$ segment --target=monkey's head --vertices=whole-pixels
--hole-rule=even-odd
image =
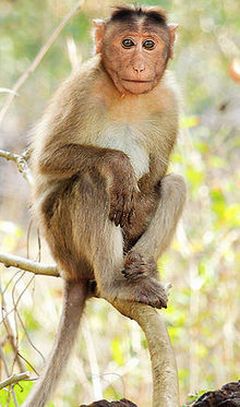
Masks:
[[[177,26],[176,24],[167,24],[167,18],[165,12],[159,8],[146,8],[130,6],[115,8],[111,16],[107,21],[99,20],[94,20],[96,52],[101,54],[102,64],[110,76],[116,87],[121,94],[132,94],[137,95],[149,92],[158,84],[166,68],[168,60],[173,57],[173,48]]]

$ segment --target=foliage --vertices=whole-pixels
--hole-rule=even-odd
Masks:
[[[203,0],[199,2],[169,1],[162,0],[161,5],[169,10],[171,20],[179,22],[180,26],[175,60],[171,63],[184,99],[179,145],[174,154],[172,169],[185,176],[188,186],[188,202],[184,217],[172,247],[158,263],[163,281],[171,281],[173,285],[170,301],[166,316],[178,362],[182,402],[186,401],[188,393],[220,387],[223,383],[239,379],[238,358],[240,350],[240,336],[239,300],[240,296],[239,249],[240,206],[239,195],[240,178],[239,165],[239,139],[240,109],[239,84],[233,81],[229,73],[229,67],[234,57],[239,56],[240,28],[238,1]],[[86,314],[89,324],[84,324],[71,362],[52,406],[71,406],[74,401],[90,402],[97,393],[96,377],[100,380],[103,396],[109,398],[126,397],[147,406],[151,391],[151,377],[146,344],[139,328],[132,322],[125,320],[103,301],[93,301],[87,307]],[[58,83],[71,72],[71,52],[67,46],[70,42],[76,45],[77,57],[85,59],[91,54],[90,19],[107,14],[109,1],[88,0],[83,12],[71,20],[34,73],[29,77],[2,124],[0,147],[19,153],[28,143],[27,132],[41,114]],[[46,356],[54,338],[59,317],[61,299],[61,282],[53,278],[36,277],[30,283],[31,275],[14,274],[0,266],[4,298],[8,312],[15,306],[15,312],[9,313],[9,322],[16,337],[19,352],[38,369],[43,360],[32,344]],[[31,62],[52,31],[73,4],[73,0],[44,0],[40,2],[2,0],[0,6],[0,88],[10,88]],[[12,164],[0,160],[0,250],[37,258],[38,250],[36,225],[32,226],[28,240],[29,214],[27,207],[29,189]],[[0,324],[1,342],[9,369],[19,370],[7,337],[5,324]],[[14,387],[19,403],[25,398],[30,384],[25,382]],[[95,350],[99,371],[91,367],[89,336]],[[8,392],[0,391],[0,405],[15,405],[7,402]],[[50,261],[46,247],[42,241],[42,260]],[[3,365],[0,361],[0,380],[4,378]],[[0,92],[0,109],[6,95]],[[159,5],[159,1],[146,1],[143,3]],[[24,326],[31,340],[30,344]]]

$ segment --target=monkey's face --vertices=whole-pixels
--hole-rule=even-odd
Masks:
[[[170,52],[170,37],[167,29],[156,27],[152,27],[148,30],[145,26],[141,27],[136,27],[132,29],[128,27],[124,28],[120,25],[115,24],[114,27],[107,28],[102,49],[102,61],[104,66],[120,93],[124,94],[128,93],[137,95],[149,92],[157,85],[161,78],[166,67]]]

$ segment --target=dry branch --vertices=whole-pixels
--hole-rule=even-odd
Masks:
[[[59,277],[59,274],[56,265],[48,265],[42,264],[38,262],[23,258],[18,256],[2,253],[0,253],[0,263],[4,264],[6,268],[7,267],[13,267],[21,269],[35,274],[51,276]]]
[[[0,149],[0,157],[1,157],[9,161],[13,161],[17,166],[18,170],[23,176],[27,181],[30,185],[32,182],[32,177],[26,160],[23,155],[16,154],[14,153],[3,150]]]
[[[0,390],[10,385],[16,384],[17,383],[23,380],[29,380],[30,378],[30,373],[28,372],[22,372],[24,373],[14,374],[6,379],[4,381],[0,382]]]
[[[40,50],[31,64],[25,72],[18,79],[13,87],[10,91],[2,108],[0,112],[0,125],[3,120],[11,104],[19,90],[23,85],[28,78],[35,70],[38,66],[50,48],[56,40],[63,29],[71,18],[77,13],[84,3],[84,0],[81,0],[76,2],[76,3],[72,9],[63,19],[54,31]]]

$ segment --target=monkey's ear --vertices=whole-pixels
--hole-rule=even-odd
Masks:
[[[102,49],[103,40],[106,27],[106,24],[104,20],[98,19],[94,19],[93,22],[94,37],[95,43],[95,49],[96,53],[100,53]]]
[[[173,51],[174,43],[176,39],[176,34],[178,26],[178,24],[172,23],[170,24],[168,24],[168,28],[170,37],[170,48],[169,57],[172,58],[173,58],[174,54]]]

